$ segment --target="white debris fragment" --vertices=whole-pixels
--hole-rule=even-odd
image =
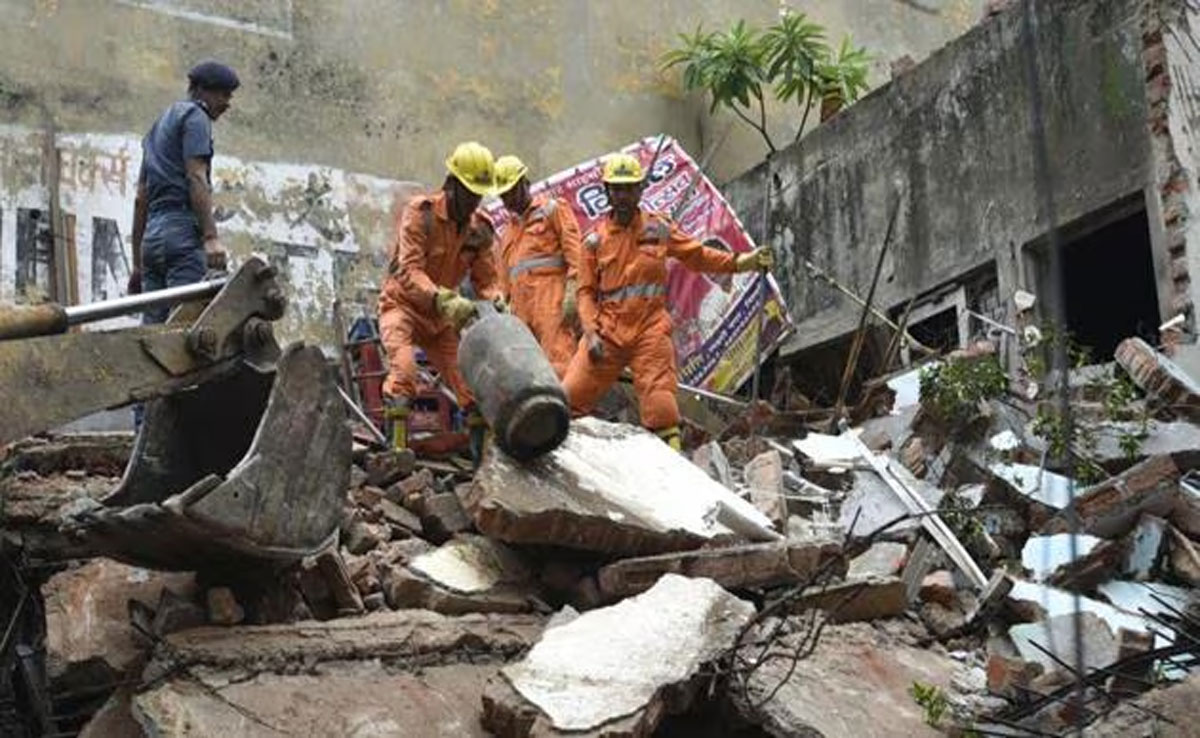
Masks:
[[[1061,509],[1067,507],[1070,501],[1073,481],[1066,477],[1036,466],[1021,464],[996,463],[988,467],[992,473],[1007,482],[1020,493],[1052,508]]]
[[[837,469],[842,470],[868,466],[852,436],[858,430],[851,430],[841,435],[828,435],[817,433],[808,433],[805,438],[793,441],[795,450],[810,460],[816,468],[830,470]]]
[[[891,410],[892,414],[897,414],[902,409],[920,404],[921,399],[920,392],[920,374],[923,369],[937,365],[941,362],[931,362],[911,371],[899,375],[887,381],[887,386],[895,392],[895,398]]]
[[[526,580],[530,574],[515,552],[504,545],[480,536],[472,536],[450,541],[433,551],[418,556],[409,563],[408,567],[446,588],[468,594],[486,591],[500,583]]]
[[[1034,581],[1041,581],[1053,574],[1058,568],[1072,561],[1086,557],[1103,539],[1083,534],[1076,535],[1076,558],[1072,559],[1070,552],[1072,534],[1064,533],[1045,536],[1033,536],[1028,539],[1022,551],[1022,566],[1028,570],[1032,570]]]
[[[1006,430],[992,436],[989,441],[989,445],[995,450],[1003,452],[1016,450],[1020,447],[1021,442],[1017,435],[1011,430]]]
[[[649,591],[606,608],[589,611],[564,624],[545,631],[541,639],[522,660],[501,670],[516,691],[544,712],[557,730],[584,731],[632,714],[648,706],[663,687],[687,680],[704,664],[729,648],[756,611],[752,605],[733,596],[710,579],[692,579],[667,573]]]

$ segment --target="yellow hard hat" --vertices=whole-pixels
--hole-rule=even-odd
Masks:
[[[492,194],[495,182],[494,161],[490,150],[477,142],[469,141],[458,145],[445,163],[450,173],[472,192],[481,196]]]
[[[629,183],[637,183],[642,181],[644,177],[643,170],[639,160],[634,155],[619,153],[610,157],[605,160],[602,176],[603,182],[616,184]]]
[[[528,171],[526,166],[516,155],[505,155],[495,161],[495,194],[500,195],[513,188]]]

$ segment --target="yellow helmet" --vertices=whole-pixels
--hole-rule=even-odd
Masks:
[[[606,183],[620,184],[625,183],[637,183],[642,181],[644,177],[643,170],[639,160],[635,156],[624,153],[618,153],[606,159],[603,167],[602,180]]]
[[[528,170],[526,166],[519,158],[513,155],[505,155],[495,161],[495,176],[496,182],[494,194],[500,195],[506,192],[516,185]]]
[[[445,162],[448,170],[466,187],[475,194],[482,196],[492,194],[495,182],[494,161],[490,150],[477,142],[472,141],[459,144]]]

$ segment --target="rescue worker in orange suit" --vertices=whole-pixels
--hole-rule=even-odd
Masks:
[[[681,450],[680,415],[676,401],[677,373],[671,334],[672,326],[666,300],[667,258],[677,258],[686,268],[707,273],[745,272],[772,266],[771,252],[763,247],[740,255],[706,247],[682,231],[669,218],[641,209],[640,200],[645,178],[638,158],[622,153],[605,160],[602,176],[613,211],[584,240],[580,259],[578,301],[583,337],[562,381],[574,415],[587,414],[627,366],[631,367],[642,425],[658,435],[675,450]]]
[[[545,195],[531,197],[527,168],[516,156],[501,156],[496,163],[496,189],[506,207],[514,217],[502,235],[499,248],[501,281],[510,311],[529,327],[561,381],[578,343],[577,274],[581,232],[570,206],[563,200]]]
[[[440,192],[414,198],[406,205],[399,219],[392,246],[388,273],[378,303],[381,336],[388,355],[389,367],[383,390],[393,443],[398,449],[408,445],[407,428],[411,400],[416,392],[417,368],[413,349],[420,347],[437,373],[455,393],[460,408],[467,410],[473,456],[479,457],[486,428],[456,363],[460,329],[477,313],[475,303],[458,293],[457,288],[468,273],[478,298],[502,302],[492,244],[493,226],[477,208],[483,196],[491,193],[494,186],[494,163],[491,151],[477,142],[461,143],[446,161],[448,172]]]

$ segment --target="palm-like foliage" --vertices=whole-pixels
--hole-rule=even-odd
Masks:
[[[786,12],[776,24],[761,32],[749,27],[741,19],[725,32],[706,32],[699,26],[693,34],[679,34],[680,45],[664,54],[661,61],[664,70],[681,65],[684,90],[704,90],[711,95],[710,114],[720,107],[728,108],[760,133],[772,153],[776,148],[766,128],[764,89],[772,88],[776,99],[786,102],[794,100],[803,111],[795,138],[802,136],[813,104],[824,100],[840,107],[854,102],[867,87],[867,74],[870,58],[864,48],[851,46],[849,37],[844,37],[836,52],[826,44],[825,29],[802,13]]]
[[[760,33],[746,26],[745,21],[739,21],[726,32],[705,32],[699,28],[692,34],[680,34],[681,46],[668,52],[662,59],[664,69],[682,65],[685,90],[706,89],[711,95],[710,113],[721,107],[728,108],[760,132],[772,153],[776,150],[765,127],[765,103],[763,88],[768,82],[764,72],[766,50]],[[750,117],[756,105],[758,109],[758,122]]]

